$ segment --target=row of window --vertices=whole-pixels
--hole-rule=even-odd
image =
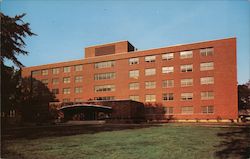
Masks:
[[[214,68],[214,63],[212,62],[207,62],[205,63],[201,63],[200,66],[200,71],[202,71],[213,70]],[[181,65],[180,67],[180,71],[183,72],[192,72],[193,70],[193,64],[190,64],[186,65]],[[162,73],[166,74],[171,73],[175,72],[174,71],[174,67],[173,66],[169,66],[167,67],[162,67]],[[156,74],[156,68],[147,68],[149,69],[145,69],[145,76],[151,76]],[[139,70],[132,70],[130,71],[129,72],[129,77],[132,78],[138,78],[139,76]]]
[[[81,87],[75,87],[74,89],[74,93],[82,93],[83,92],[83,88]],[[68,88],[63,88],[62,91],[63,94],[70,94],[71,93],[70,90],[72,89]],[[53,88],[52,91],[52,93],[57,94],[59,94],[59,88]]]
[[[42,69],[44,70],[40,70],[32,71],[32,75],[40,75],[40,74],[44,76],[49,74],[49,69]],[[51,70],[53,75],[56,75],[60,73],[60,69],[59,67],[57,68],[52,68]],[[67,66],[63,67],[63,73],[67,73],[71,72],[71,66]],[[82,71],[83,69],[83,65],[75,65],[74,68],[75,71]]]
[[[81,76],[75,76],[74,81],[76,82],[74,83],[79,83],[83,81],[83,77]],[[65,83],[70,83],[71,82],[71,78],[69,77],[65,77],[62,79],[63,83],[67,84]],[[52,80],[52,84],[55,85],[59,84],[59,78],[53,78]],[[41,82],[46,85],[48,85],[49,81],[48,79],[42,79]]]
[[[212,91],[204,91],[206,92],[202,92],[200,93],[201,97],[201,100],[207,100],[214,99],[214,92]],[[185,92],[187,93],[181,93],[181,97],[180,99],[181,101],[185,101],[192,100],[193,98],[193,93],[189,92]],[[165,101],[173,101],[174,99],[174,93],[163,93],[162,96],[162,100]],[[149,94],[145,95],[145,102],[156,102],[156,95],[152,94]],[[132,95],[129,97],[131,100],[140,101],[139,96],[137,95]]]
[[[212,56],[214,53],[214,49],[212,48],[203,48],[205,49],[200,49],[200,55],[203,56]],[[193,51],[191,50],[187,50],[189,51],[181,51],[180,54],[180,59],[192,58],[193,56]],[[162,54],[162,60],[170,60],[174,59],[174,53],[166,53]],[[155,62],[156,60],[156,55],[149,55],[151,56],[147,56],[144,58],[145,62],[152,63],[150,62]],[[129,65],[139,64],[139,58],[137,57],[135,58],[130,58],[129,61]]]
[[[204,106],[201,106],[201,113],[204,114],[213,114],[214,112],[214,106],[212,105],[208,105]],[[193,106],[182,106],[181,109],[181,114],[192,114],[194,113],[194,109]],[[170,115],[170,114],[174,114],[174,107],[163,107],[163,109],[164,113]],[[155,108],[154,107],[151,107],[147,108],[147,113],[152,114],[156,113],[155,112]]]
[[[214,82],[214,77],[203,77],[201,78],[200,79],[200,84],[203,85],[213,84]],[[189,78],[185,79],[181,79],[181,87],[184,87],[193,86],[193,78]],[[170,88],[174,87],[174,80],[163,80],[162,83],[162,88]],[[145,83],[145,89],[152,89],[156,88],[156,82],[154,81],[148,81],[146,82]],[[139,90],[140,88],[140,84],[138,82],[134,82],[129,84],[129,89],[132,90]]]

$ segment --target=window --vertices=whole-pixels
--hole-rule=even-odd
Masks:
[[[77,83],[82,82],[83,78],[82,76],[75,76],[75,83]]]
[[[55,74],[53,75],[58,74],[59,74],[60,70],[60,68],[53,68],[52,70],[52,74]]]
[[[82,87],[75,87],[75,93],[82,93]]]
[[[156,69],[154,68],[148,68],[150,69],[145,69],[145,76],[151,76],[156,74]]]
[[[138,90],[139,88],[139,83],[130,83],[129,85],[129,89],[132,90]]]
[[[156,82],[154,81],[148,81],[150,82],[145,82],[145,88],[148,89],[152,89],[156,88]]]
[[[173,101],[174,99],[174,94],[172,93],[163,93],[162,98],[163,101]]]
[[[84,100],[80,98],[75,98],[75,102],[83,102]]]
[[[146,56],[145,58],[145,62],[150,62],[148,63],[152,62],[155,62],[156,58],[156,56]]]
[[[32,76],[36,75],[34,76],[39,75],[40,75],[41,71],[39,70],[35,71],[33,71],[31,72]]]
[[[114,67],[115,63],[115,61],[104,61],[106,62],[101,62],[95,63],[94,67],[97,68],[107,68]]]
[[[201,63],[200,66],[200,71],[211,70],[215,69],[214,68],[214,63],[212,62],[208,62],[206,63]]]
[[[70,71],[70,66],[67,66],[63,68],[63,72],[65,73],[69,73]]]
[[[206,92],[201,92],[201,100],[205,100],[214,99],[214,92],[212,91],[208,91]]]
[[[193,56],[193,52],[191,51],[183,51],[181,52],[180,53],[180,58],[183,59],[188,58],[192,58]]]
[[[52,88],[52,93],[55,94],[59,94],[59,89],[58,88],[54,88],[53,90]]]
[[[187,65],[182,65],[180,66],[181,72],[192,72],[193,70],[193,65],[191,64]]]
[[[181,79],[181,87],[183,87],[192,86],[193,84],[193,79],[191,78],[189,79]]]
[[[115,91],[115,85],[101,85],[99,86],[95,86],[94,88],[95,92],[110,92]]]
[[[70,83],[70,77],[64,77],[63,79],[63,83]]]
[[[191,100],[193,99],[193,93],[181,93],[181,99],[182,101]]]
[[[94,76],[94,80],[100,80],[111,79],[115,79],[116,76],[114,75],[116,75],[115,72],[111,72],[109,73],[105,73],[95,74]]]
[[[210,105],[206,106],[202,106],[201,109],[202,107],[202,113],[205,114],[213,114],[214,112],[214,106]]]
[[[48,70],[42,70],[41,74],[44,75],[48,75]]]
[[[116,98],[113,96],[106,96],[102,97],[94,97],[94,100],[114,100]]]
[[[75,65],[75,71],[82,71],[83,69],[83,65]]]
[[[129,95],[129,99],[136,101],[139,101],[139,96],[135,95],[131,95],[130,97]]]
[[[214,84],[214,77],[202,77],[201,79],[200,77],[200,82],[202,85],[209,84]]]
[[[130,58],[129,61],[129,65],[139,64],[139,58]]]
[[[139,76],[139,70],[132,70],[130,71],[129,72],[129,77],[132,78],[138,78]]]
[[[70,94],[70,88],[63,88],[63,94]]]
[[[162,67],[162,73],[167,73],[165,74],[172,73],[174,72],[174,67],[172,66],[168,67]]]
[[[53,78],[52,81],[53,86],[54,85],[59,84],[59,79],[57,78]]]
[[[184,106],[182,107],[181,108],[181,114],[193,114],[193,106]]]
[[[162,54],[162,60],[172,60],[174,57],[174,53],[164,53],[166,54]]]
[[[174,80],[166,80],[162,81],[162,88],[169,88],[174,87]]]
[[[49,81],[48,79],[42,79],[41,81],[44,85],[48,85]]]
[[[166,114],[173,114],[173,107],[163,107],[165,115]]]
[[[70,102],[70,99],[69,98],[65,98],[64,100],[63,98],[63,102]]]
[[[155,102],[156,100],[156,95],[150,94],[151,95],[146,95],[145,98],[145,102]]]
[[[200,49],[200,55],[203,56],[212,56],[214,52],[214,49],[212,48],[202,48],[204,49]]]

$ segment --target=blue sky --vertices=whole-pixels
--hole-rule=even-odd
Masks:
[[[52,0],[2,0],[1,5],[1,11],[10,16],[23,13],[27,13],[24,19],[25,22],[29,22],[31,30],[38,35],[25,40],[27,45],[26,50],[30,52],[29,56],[20,56],[19,58],[25,66],[30,66],[79,59],[84,58],[84,48],[88,46],[123,40],[128,40],[136,47],[140,50],[161,47],[178,44],[187,43],[217,39],[231,37],[237,37],[238,82],[241,84],[247,82],[250,77],[250,0],[214,0],[200,1],[196,0],[158,1],[149,0],[133,1],[132,0],[126,1],[110,1],[64,0],[60,1]]]

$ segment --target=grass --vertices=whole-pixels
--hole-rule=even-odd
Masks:
[[[93,134],[86,134],[57,137],[49,137],[34,139],[24,139],[6,140],[3,144],[3,157],[9,158],[42,159],[48,159],[52,158],[57,159],[65,158],[69,159],[82,158],[97,159],[101,158],[106,159],[162,159],[166,158],[169,159],[182,158],[189,159],[226,158],[242,158],[246,157],[246,153],[249,149],[248,144],[249,140],[245,142],[246,133],[240,133],[241,129],[233,128],[208,127],[200,126],[191,126],[184,125],[180,126],[171,124],[158,127],[154,127],[137,129],[133,129],[117,131],[101,132]],[[230,143],[227,144],[223,141],[230,141],[234,139],[240,139],[237,141],[242,142],[239,148],[247,151],[242,153],[237,152],[230,154]]]

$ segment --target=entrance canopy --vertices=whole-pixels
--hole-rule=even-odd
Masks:
[[[104,112],[113,110],[112,109],[111,107],[99,105],[89,104],[76,104],[72,105],[67,105],[60,108],[59,110],[64,111],[78,110],[95,111],[99,111]]]

